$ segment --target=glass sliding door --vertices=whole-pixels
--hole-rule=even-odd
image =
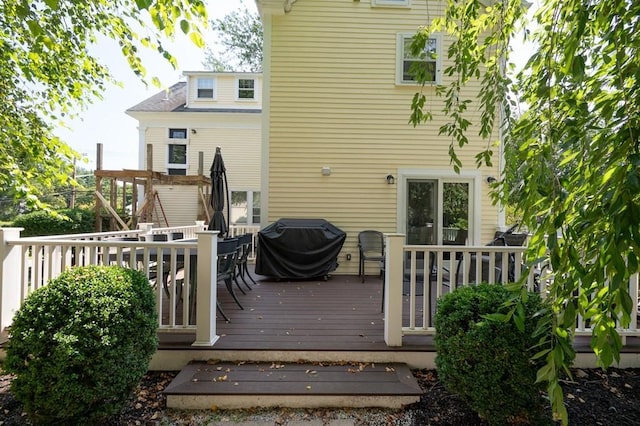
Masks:
[[[463,182],[445,182],[443,184],[442,223],[442,244],[465,245],[468,238],[469,222],[469,193],[470,187],[469,183]]]
[[[449,179],[408,179],[406,187],[406,226],[407,244],[423,245],[436,244],[448,244],[463,245],[467,242],[469,234],[471,182]]]
[[[413,245],[419,245],[436,244],[435,220],[437,220],[438,190],[438,180],[407,180],[407,206],[406,225],[407,243]]]

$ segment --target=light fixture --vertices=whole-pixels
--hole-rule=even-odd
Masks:
[[[191,129],[191,133],[194,134],[198,133],[197,132],[196,129]]]
[[[392,174],[388,174],[386,177],[387,184],[392,185],[395,183],[395,178]]]
[[[489,184],[491,184],[497,181],[496,177],[490,176],[486,178],[486,182]]]
[[[321,174],[324,176],[330,176],[331,174],[331,168],[328,166],[323,166],[321,169]]]

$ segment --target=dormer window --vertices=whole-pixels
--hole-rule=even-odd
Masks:
[[[251,100],[255,99],[255,79],[238,79],[237,88],[238,88],[237,95],[237,99],[251,99]]]
[[[212,78],[197,78],[197,99],[214,99],[215,80]]]

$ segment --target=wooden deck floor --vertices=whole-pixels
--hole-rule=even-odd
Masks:
[[[231,321],[227,323],[219,317],[217,323],[217,333],[220,337],[206,357],[216,358],[215,352],[243,352],[248,354],[246,359],[259,360],[254,353],[271,351],[274,355],[271,360],[283,359],[275,352],[326,353],[376,353],[380,355],[377,362],[406,362],[406,356],[423,357],[428,354],[432,362],[435,356],[433,337],[411,335],[403,337],[403,347],[388,347],[384,341],[384,315],[382,311],[382,279],[377,276],[368,276],[363,284],[358,276],[344,275],[335,275],[326,280],[320,279],[297,281],[275,280],[253,275],[257,284],[245,295],[237,293],[245,310],[240,310],[224,287],[219,284],[218,295],[225,312]],[[195,338],[194,333],[160,333],[159,350],[203,351],[191,346]],[[621,352],[633,355],[630,362],[634,364],[640,363],[640,338],[629,337]],[[576,350],[586,356],[592,356],[588,337],[577,337]],[[185,354],[184,362],[191,361]],[[407,313],[403,323],[408,324]],[[270,359],[267,354],[261,359]]]
[[[358,276],[337,275],[325,280],[321,279],[298,281],[278,281],[253,275],[257,283],[246,295],[236,292],[245,310],[240,310],[224,287],[218,287],[218,298],[231,322],[226,322],[220,317],[217,322],[217,332],[220,338],[215,344],[215,350],[262,350],[335,351],[434,351],[432,337],[407,335],[404,347],[391,349],[384,343],[384,315],[382,311],[382,280],[376,276],[369,276],[363,284]],[[195,340],[192,333],[160,333],[160,349],[186,349]]]

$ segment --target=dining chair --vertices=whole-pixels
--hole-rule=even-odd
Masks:
[[[373,230],[365,230],[358,233],[359,261],[359,274],[364,284],[365,278],[365,266],[366,262],[374,262],[380,267],[381,263],[385,261],[384,248],[384,237],[382,232]],[[382,273],[382,269],[380,268],[380,274]]]
[[[249,272],[248,267],[248,258],[251,252],[253,236],[250,232],[238,237],[238,243],[241,249],[239,258],[237,263],[235,276],[236,282],[239,286],[237,279],[239,277],[244,283],[249,290],[253,290],[245,278],[248,277],[251,282],[255,285],[256,283]]]
[[[220,281],[224,282],[227,289],[240,309],[244,309],[235,292],[233,285],[233,281],[235,274],[237,261],[239,253],[238,238],[234,238],[230,239],[219,240],[217,244],[218,253],[217,258],[217,281],[220,282]]]

